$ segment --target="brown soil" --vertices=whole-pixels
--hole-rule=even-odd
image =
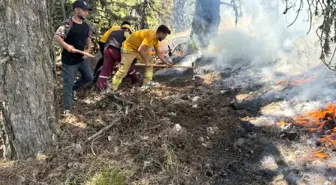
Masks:
[[[103,95],[93,88],[85,89],[79,94],[80,100],[74,104],[73,116],[60,120],[60,126],[63,132],[59,145],[52,150],[27,161],[4,162],[0,163],[0,184],[12,185],[17,184],[85,184],[98,174],[107,169],[116,169],[126,174],[126,184],[153,185],[184,184],[182,185],[231,184],[296,184],[294,179],[287,178],[288,173],[297,173],[296,168],[282,173],[281,169],[289,169],[289,165],[282,158],[278,145],[289,145],[287,140],[280,139],[280,131],[266,126],[256,127],[248,122],[249,118],[256,116],[257,111],[246,110],[249,107],[238,107],[236,98],[237,90],[222,91],[217,74],[208,74],[191,80],[179,81],[159,84],[149,90],[132,89],[128,86],[122,88],[122,98],[135,104],[128,107],[107,95]],[[87,138],[120,117],[121,121],[109,130],[91,142],[86,142]],[[278,169],[261,167],[260,163],[264,156],[275,156]],[[128,115],[124,116],[127,108]]]
[[[236,140],[239,118],[232,114],[231,109],[227,107],[230,103],[232,97],[220,94],[216,89],[211,89],[209,85],[202,84],[202,79],[188,81],[157,85],[153,89],[143,91],[124,88],[123,98],[135,104],[134,111],[122,119],[121,123],[102,135],[93,142],[85,143],[88,137],[124,114],[124,107],[107,96],[102,95],[94,89],[87,89],[79,94],[81,100],[75,103],[72,117],[60,120],[60,125],[63,132],[60,145],[53,151],[49,152],[40,160],[35,160],[22,161],[0,168],[0,178],[4,184],[60,184],[67,182],[83,183],[98,172],[112,165],[116,167],[130,171],[127,181],[132,182],[154,184],[203,184],[207,182],[214,183],[215,175],[207,165],[207,161],[213,151],[219,144],[224,142],[232,148],[232,143]],[[76,153],[70,146],[75,143],[80,144],[83,148],[83,152]],[[198,108],[192,108],[192,98],[197,96],[201,97],[197,101]],[[182,129],[178,131],[174,128],[178,123]],[[233,156],[230,151],[226,149],[227,157]],[[95,99],[101,99],[91,103]]]

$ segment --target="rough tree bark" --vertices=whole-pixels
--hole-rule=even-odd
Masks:
[[[220,7],[221,1],[219,0],[197,0],[196,3],[196,7],[194,16],[192,24],[192,29],[191,36],[192,40],[196,41],[200,47],[207,47],[211,38],[211,34],[217,34],[218,30],[218,25],[219,27],[221,17],[220,16]]]
[[[66,20],[67,16],[67,14],[65,8],[65,2],[66,4],[65,0],[61,0],[60,2],[61,8],[63,19],[64,20]]]
[[[1,78],[0,83],[0,105],[2,129],[4,130],[3,138],[5,143],[5,157],[11,159],[24,159],[32,156],[49,148],[56,140],[58,132],[56,110],[57,104],[55,71],[53,71],[53,55],[50,48],[52,39],[51,27],[49,23],[50,13],[50,0],[22,0],[18,1],[8,0],[0,0],[0,74]]]
[[[176,32],[179,32],[184,31],[187,25],[185,20],[186,20],[184,8],[185,8],[186,1],[184,0],[175,0],[174,4],[173,23],[173,27]]]

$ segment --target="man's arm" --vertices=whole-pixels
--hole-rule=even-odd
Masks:
[[[127,31],[124,32],[124,37],[127,39],[130,35],[131,34]]]
[[[155,45],[157,46],[154,46],[154,47],[156,54],[161,61],[170,66],[171,65],[173,65],[171,63],[167,61],[164,57],[164,54],[162,54],[160,49],[159,46]]]
[[[92,46],[92,42],[91,38],[92,34],[92,29],[88,24],[89,28],[89,29],[86,41],[86,46],[85,44],[86,48],[85,47],[84,52],[89,53],[91,53]],[[85,56],[84,54],[83,59],[87,58],[86,54]]]
[[[54,40],[64,49],[65,49],[69,52],[75,53],[75,48],[73,46],[66,43],[63,38],[64,38],[65,34],[65,28],[64,26],[60,26],[57,30],[54,36]]]
[[[138,50],[139,53],[141,57],[144,61],[147,66],[151,65],[149,61],[147,61],[147,59],[146,54],[147,56],[146,52],[148,51],[148,46],[144,44],[141,44]]]
[[[91,38],[88,38],[87,41],[86,45],[86,49],[85,52],[90,53],[92,48],[92,42]]]
[[[70,45],[65,42],[64,41],[62,37],[58,35],[56,35],[55,34],[54,39],[62,48],[67,50],[68,52],[72,52],[74,53],[75,48],[71,45]]]

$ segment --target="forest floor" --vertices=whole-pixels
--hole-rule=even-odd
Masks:
[[[59,145],[49,152],[39,155],[33,160],[9,162],[3,161],[0,165],[0,184],[8,185],[23,184],[55,184],[120,185],[124,184],[151,185],[179,185],[274,184],[278,185],[295,184],[335,184],[336,165],[330,165],[330,160],[311,157],[316,151],[321,151],[320,147],[308,145],[304,141],[307,136],[299,130],[295,132],[285,132],[279,127],[267,121],[255,121],[260,114],[261,107],[241,97],[245,94],[252,94],[257,90],[253,89],[247,91],[223,88],[222,80],[229,77],[222,73],[208,71],[192,78],[167,82],[160,82],[151,89],[143,90],[126,85],[121,88],[121,97],[132,103],[128,105],[119,102],[109,96],[102,94],[92,87],[79,92],[80,101],[75,102],[73,113],[70,117],[60,119],[60,126],[63,132],[61,136]],[[87,139],[104,127],[112,123],[116,124],[93,140],[87,143]],[[331,152],[328,159],[335,159],[335,155]],[[61,84],[59,80],[59,92],[61,92]]]

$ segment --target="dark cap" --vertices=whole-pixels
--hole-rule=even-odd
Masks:
[[[76,8],[80,8],[84,10],[88,10],[91,11],[92,9],[88,7],[86,2],[82,0],[78,0],[76,1],[72,4],[72,8],[75,9]]]

